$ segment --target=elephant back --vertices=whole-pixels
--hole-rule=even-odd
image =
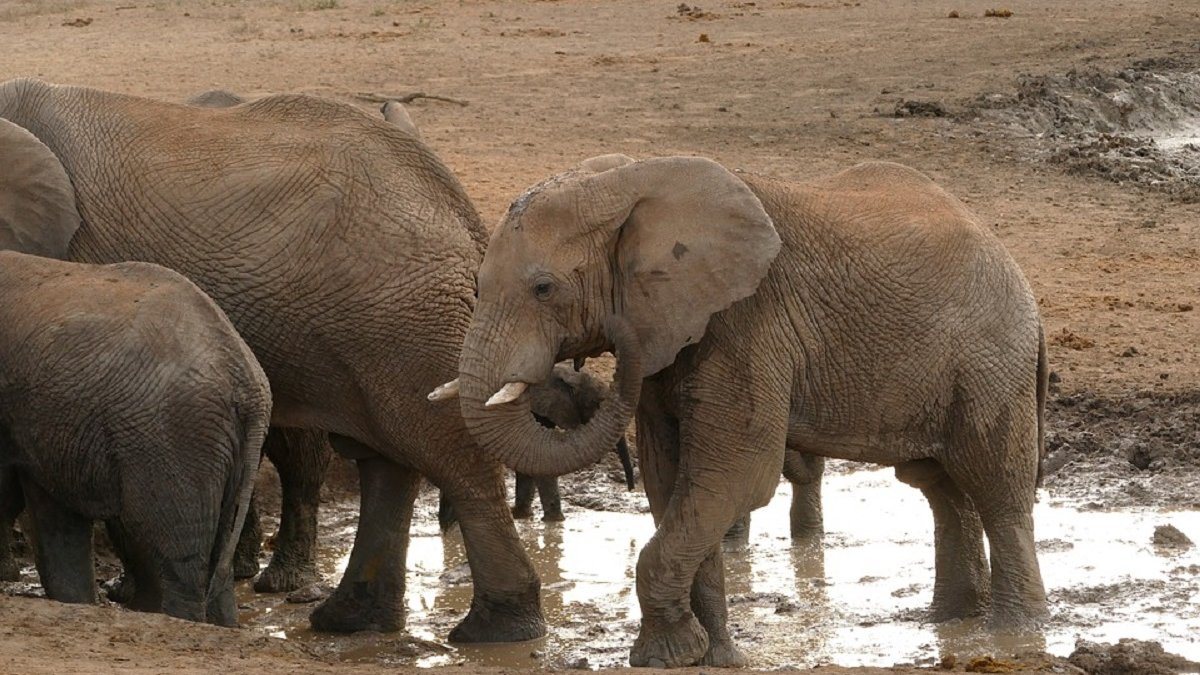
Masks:
[[[26,129],[0,118],[0,166],[5,167],[0,173],[0,249],[17,251],[46,257],[65,258],[69,244],[80,224],[73,186],[61,163],[51,150]]]

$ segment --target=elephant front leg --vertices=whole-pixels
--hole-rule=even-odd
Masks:
[[[515,492],[514,505],[512,509],[512,514],[515,519],[527,519],[533,517],[532,504],[536,487],[534,478],[525,474],[517,473],[515,477]]]
[[[320,491],[332,454],[325,432],[287,428],[273,428],[264,444],[264,453],[275,466],[280,476],[281,494],[280,526],[275,538],[274,550],[270,563],[254,583],[255,590],[261,592],[280,592],[291,591],[320,580],[316,562],[316,545]]]
[[[744,667],[748,665],[748,659],[734,644],[728,630],[728,609],[726,600],[723,556],[721,547],[717,547],[701,564],[695,577],[691,591],[691,605],[694,613],[708,634],[709,646],[703,660],[704,665],[719,667]]]
[[[648,402],[654,388],[645,386],[638,417],[639,441],[644,476],[659,529],[640,555],[637,568],[637,591],[643,614],[641,630],[630,654],[631,666],[672,667],[707,662],[716,665],[737,665],[745,661],[728,636],[726,603],[720,548],[722,538],[736,519],[770,500],[781,470],[786,428],[775,420],[786,420],[786,397],[780,396],[774,408],[766,397],[758,397],[758,407],[733,409],[698,397],[689,401],[676,422]]]
[[[517,534],[511,513],[507,507],[501,466],[481,461],[473,445],[467,445],[453,456],[439,457],[437,462],[421,467],[428,477],[448,495],[455,506],[474,585],[474,593],[469,613],[449,634],[451,642],[471,643],[524,641],[544,636],[546,631],[540,600],[540,581]]]
[[[259,496],[256,490],[251,496],[243,527],[236,545],[233,561],[233,571],[235,579],[244,579],[251,578],[257,575],[259,571],[259,555],[261,550],[263,535],[257,505]]]
[[[990,577],[983,545],[983,527],[979,516],[972,504],[935,460],[919,460],[898,465],[895,470],[898,479],[921,490],[932,510],[935,523],[935,576],[934,593],[930,616],[932,621],[944,621],[981,614],[988,606]]]
[[[405,584],[406,557],[413,507],[420,484],[420,473],[367,451],[361,444],[342,438],[338,442],[355,446],[361,486],[360,517],[354,544],[347,567],[335,592],[313,611],[310,621],[314,631],[355,632],[365,630],[384,632],[398,631],[404,627],[403,597]]]

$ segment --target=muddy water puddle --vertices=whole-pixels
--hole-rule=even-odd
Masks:
[[[1077,638],[1115,642],[1121,636],[1158,640],[1169,651],[1200,661],[1200,555],[1195,548],[1163,550],[1150,543],[1156,526],[1170,524],[1194,540],[1200,540],[1200,512],[1085,510],[1043,495],[1036,512],[1040,560],[1050,598],[1052,620],[1041,638],[998,638],[985,636],[975,620],[931,625],[920,619],[933,594],[932,518],[920,493],[897,482],[889,470],[860,470],[825,477],[826,534],[823,548],[793,548],[788,533],[789,484],[782,483],[772,504],[754,513],[750,547],[726,554],[731,633],[756,667],[933,663],[941,654],[1004,654],[1034,649],[1069,655]],[[638,552],[654,531],[649,514],[568,509],[566,523],[519,522],[517,527],[543,579],[543,602],[551,634],[544,639],[515,645],[447,646],[442,641],[470,603],[471,589],[461,538],[456,530],[443,538],[435,523],[436,496],[419,502],[409,554],[407,635],[317,635],[306,628],[311,605],[285,603],[284,598],[243,592],[243,621],[268,634],[304,642],[316,652],[337,659],[432,666],[456,663],[596,667],[623,665],[637,630],[639,613],[633,581]],[[322,560],[327,579],[335,581],[345,565],[353,531],[353,504],[329,505],[325,541],[338,548]]]

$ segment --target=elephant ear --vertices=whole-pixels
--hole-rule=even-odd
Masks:
[[[623,288],[623,315],[634,325],[642,344],[644,375],[650,375],[671,364],[681,349],[700,340],[712,315],[753,294],[780,249],[781,239],[759,199],[744,182],[713,160],[694,157],[677,157],[646,160],[622,165],[594,178],[617,181],[633,205],[621,228],[616,250]]]
[[[0,173],[0,249],[12,250],[47,257],[65,259],[70,242],[81,223],[76,205],[74,189],[61,163],[51,150],[26,129],[0,118],[0,166],[5,167]]]

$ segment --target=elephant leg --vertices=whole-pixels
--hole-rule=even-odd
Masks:
[[[382,457],[356,441],[343,437],[333,437],[333,441],[340,452],[356,458],[361,488],[359,524],[349,562],[336,591],[312,612],[310,621],[314,630],[332,632],[353,632],[367,630],[392,633],[404,627],[403,599],[408,541],[414,503],[420,486],[421,476],[414,470]]]
[[[792,498],[790,510],[790,528],[793,541],[799,544],[810,544],[819,540],[824,534],[821,489],[824,467],[824,457],[790,449],[785,450],[784,469],[783,474],[792,485]]]
[[[122,571],[117,577],[104,583],[104,590],[109,601],[127,605],[133,600],[135,592],[135,584],[134,577],[130,570],[132,565],[129,544],[118,519],[107,519],[105,523],[105,529],[112,546],[122,565]]]
[[[720,545],[700,564],[691,589],[691,608],[708,635],[709,645],[702,664],[717,667],[744,667],[748,665],[748,659],[734,644],[727,628],[728,612],[725,589],[723,553]]]
[[[647,381],[643,385],[636,422],[637,428],[637,445],[644,486],[656,527],[661,528],[679,476],[680,445],[678,420],[662,406],[663,389],[657,382]],[[700,661],[709,649],[708,632],[690,611],[667,622],[656,620],[649,627],[645,618],[639,635],[630,655],[630,665],[637,666],[691,665]],[[650,544],[639,555],[637,574],[639,599],[642,595],[641,587],[646,574],[643,570],[643,562]],[[704,589],[689,589],[687,593],[703,593]],[[700,612],[707,618],[713,618],[713,612]]]
[[[1034,503],[1039,460],[1036,415],[1031,411],[1003,409],[998,416],[994,408],[985,415],[952,415],[956,419],[967,421],[988,419],[987,427],[958,430],[953,439],[963,451],[942,465],[955,484],[969,499],[978,513],[990,547],[991,577],[989,622],[996,628],[1027,628],[1039,626],[1048,615],[1044,587],[1036,554],[1032,512]]]
[[[20,570],[13,553],[13,535],[16,519],[24,509],[24,500],[17,471],[12,467],[0,467],[0,581],[20,581]]]
[[[438,522],[441,531],[446,532],[458,522],[457,516],[452,502],[444,491],[439,490]]]
[[[565,519],[563,514],[557,477],[534,479],[543,511],[542,521],[547,522],[561,522]]]
[[[33,481],[23,477],[21,487],[34,524],[35,536],[34,556],[41,583],[48,598],[67,603],[95,603],[97,596],[94,567],[91,520],[63,506]]]
[[[517,473],[515,479],[515,498],[512,513],[513,517],[519,519],[526,519],[533,517],[532,505],[536,482],[533,477],[519,473]]]
[[[121,520],[109,521],[108,536],[113,539],[113,544],[121,557],[121,565],[125,567],[116,589],[119,599],[128,608],[138,611],[162,611],[163,600],[162,577],[162,558],[149,549],[145,542],[132,533]]]
[[[757,397],[760,406],[732,409],[725,400],[717,404],[698,399],[689,401],[677,424],[647,401],[657,386],[644,386],[638,415],[639,447],[648,439],[654,450],[642,450],[643,472],[648,488],[659,494],[658,507],[651,503],[659,528],[638,557],[637,592],[643,615],[642,626],[629,657],[631,666],[671,667],[691,665],[701,661],[731,665],[745,661],[728,637],[723,580],[718,551],[724,535],[737,518],[771,500],[781,470],[786,427],[777,420],[786,420],[787,396],[780,395],[774,406],[766,396]],[[675,481],[667,488],[671,452],[661,452],[673,439],[679,448]],[[664,508],[661,497],[670,494]]]
[[[986,609],[989,599],[989,571],[984,549],[983,528],[979,516],[971,502],[958,488],[936,460],[919,460],[898,465],[895,469],[897,479],[921,490],[932,510],[935,523],[935,584],[930,618],[935,622],[978,615]]]
[[[255,590],[261,592],[281,592],[295,590],[320,579],[316,564],[316,545],[320,491],[332,454],[327,435],[319,431],[288,428],[272,428],[264,444],[264,453],[275,466],[280,476],[281,494],[280,526],[275,538],[274,550],[270,563],[254,583]]]
[[[506,505],[503,470],[499,465],[481,461],[475,446],[464,438],[461,446],[421,464],[417,467],[451,499],[457,514],[474,586],[472,604],[467,616],[450,632],[449,641],[467,643],[524,641],[544,636],[546,631],[540,601],[540,581],[517,534],[510,510]]]
[[[235,548],[233,563],[233,571],[236,579],[252,578],[259,573],[259,556],[263,539],[263,534],[258,513],[257,503],[259,496],[256,490],[252,493],[242,530]]]
[[[731,550],[738,550],[746,548],[749,545],[751,514],[748,513],[737,519],[725,534],[723,538],[723,545],[727,547]]]

